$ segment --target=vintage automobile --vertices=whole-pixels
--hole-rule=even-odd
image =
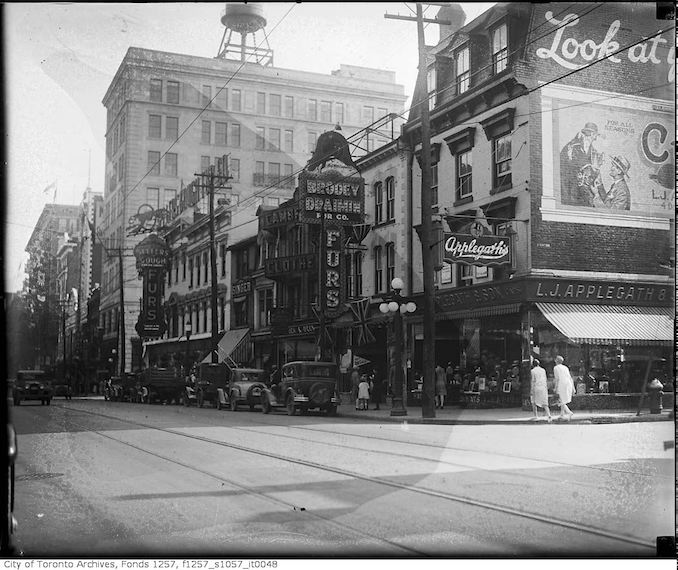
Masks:
[[[42,405],[49,405],[53,395],[53,390],[52,379],[44,370],[18,370],[13,392],[13,396],[14,404],[18,406],[22,400],[40,400]]]
[[[201,363],[198,368],[196,388],[197,405],[203,408],[205,401],[211,402],[217,409],[221,409],[222,403],[226,399],[224,389],[228,386],[229,372],[229,368],[223,363]],[[218,389],[221,389],[222,398],[220,399],[218,395]]]
[[[324,411],[329,415],[334,415],[340,402],[337,390],[338,366],[332,362],[304,361],[295,361],[284,364],[279,382],[272,383],[270,387],[266,387],[262,395],[262,410],[266,415],[274,408],[286,408],[288,415],[292,415],[314,409]]]
[[[138,380],[136,375],[132,373],[126,373],[122,376],[116,376],[112,377],[110,382],[108,399],[113,401],[130,402],[138,401],[138,388],[137,384]]]
[[[265,373],[263,369],[247,368],[231,368],[229,371],[228,384],[226,387],[217,389],[217,395],[220,407],[228,402],[229,407],[233,411],[237,411],[239,405],[248,405],[251,412],[257,405],[261,405],[263,401],[262,398],[263,391],[267,388],[265,384],[262,380]]]
[[[166,368],[151,367],[146,369],[139,375],[138,380],[141,389],[146,388],[145,403],[165,402],[169,404],[173,403],[178,404],[182,401],[185,393],[185,381],[178,375],[174,369]]]

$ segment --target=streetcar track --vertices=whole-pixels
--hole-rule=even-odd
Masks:
[[[116,417],[90,411],[67,408],[74,411],[96,416],[105,417],[127,424],[170,434],[277,460],[336,474],[353,479],[357,479],[380,485],[472,506],[567,529],[599,536],[613,540],[654,549],[654,543],[633,536],[621,534],[587,525],[573,522],[476,499],[423,487],[418,487],[383,478],[375,477],[340,468],[257,449],[184,432],[171,428],[158,427],[133,420]],[[271,500],[277,504],[295,508],[293,504],[285,502],[196,467],[161,455],[95,430],[82,426],[86,430],[184,467],[228,483],[251,494]],[[355,532],[351,529],[318,515],[312,515],[323,520]],[[228,426],[215,426],[230,429],[239,429]],[[394,545],[382,537],[374,537]],[[413,553],[420,554],[417,550],[412,550]],[[361,537],[367,533],[360,532]]]
[[[288,510],[303,512],[308,516],[318,519],[345,532],[347,531],[363,539],[367,536],[396,548],[417,556],[428,556],[427,554],[413,548],[407,547],[364,530],[359,531],[336,521],[317,514],[305,508],[261,492],[253,488],[238,483],[232,480],[197,467],[144,448],[133,443],[122,440],[96,430],[90,429],[83,425],[79,426],[89,433],[93,433],[102,437],[119,443],[160,459],[212,478],[229,485],[247,494]],[[125,422],[168,433],[182,436],[186,434],[169,429],[157,428],[128,420],[124,420]],[[192,439],[198,439],[213,444],[218,444],[219,442],[198,436],[186,436]],[[228,447],[238,448],[238,446],[225,445]],[[252,453],[254,450],[241,449]],[[276,457],[270,453],[270,457]]]
[[[480,455],[486,455],[490,452],[425,442],[397,440],[370,435],[369,437],[356,433],[323,430],[314,427],[298,425],[292,426],[282,423],[280,424],[266,424],[267,426],[292,428],[301,430],[356,438],[390,442],[444,451],[458,451]],[[645,472],[592,465],[584,465],[566,462],[556,459],[549,460],[508,454],[497,451],[492,451],[492,455],[507,458],[542,463],[549,467],[555,466],[576,468],[646,477],[655,480],[659,477],[673,481],[671,476],[645,473]],[[389,452],[373,449],[361,449],[365,451],[393,456],[446,464],[453,466],[465,467],[488,472],[495,472],[475,465],[428,458],[423,456]],[[294,440],[299,439],[294,436],[275,432],[266,432],[246,427],[214,424],[214,427],[225,427],[229,429],[251,433],[267,435]],[[123,421],[118,417],[91,411],[72,408],[67,409]],[[333,443],[332,446],[356,450],[355,446]],[[555,479],[542,476],[535,476],[547,481],[554,481]],[[597,488],[604,488],[604,486],[594,485],[588,485]],[[324,443],[317,440],[313,443]],[[242,418],[248,417],[243,413]]]

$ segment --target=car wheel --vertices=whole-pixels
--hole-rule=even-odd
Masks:
[[[297,409],[294,403],[294,400],[292,396],[288,396],[286,403],[286,406],[287,412],[289,416],[295,416],[297,412]]]
[[[238,404],[236,396],[233,393],[230,397],[230,410],[233,411],[237,411],[238,407]]]

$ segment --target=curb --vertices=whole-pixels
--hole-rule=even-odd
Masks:
[[[336,417],[349,418],[360,418],[371,421],[394,423],[402,423],[432,425],[551,425],[611,424],[616,423],[642,423],[662,421],[673,421],[673,414],[665,414],[632,416],[600,415],[562,422],[557,419],[550,424],[546,420],[535,421],[531,418],[507,419],[474,419],[452,418],[425,418],[413,416],[387,416],[363,415],[351,413],[343,413],[339,410]]]

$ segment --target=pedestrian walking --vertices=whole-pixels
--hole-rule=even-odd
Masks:
[[[356,409],[363,410],[368,410],[368,404],[370,396],[369,385],[366,374],[361,375],[361,380],[358,386],[358,397],[359,407]]]
[[[546,413],[549,424],[552,420],[548,403],[548,391],[546,371],[540,365],[540,361],[534,358],[533,367],[531,371],[531,401],[535,419],[539,418],[537,407],[545,408]]]
[[[556,358],[556,364],[554,368],[555,390],[559,397],[559,402],[561,410],[560,418],[569,421],[574,414],[566,405],[571,402],[573,394],[575,389],[574,382],[568,367],[564,363],[564,359],[559,354]]]
[[[438,364],[435,369],[435,398],[436,408],[444,409],[444,401],[447,394],[447,379],[445,370]]]
[[[375,410],[379,410],[383,399],[383,380],[376,369],[374,369],[372,375],[372,392],[371,394],[373,403],[375,404]]]

